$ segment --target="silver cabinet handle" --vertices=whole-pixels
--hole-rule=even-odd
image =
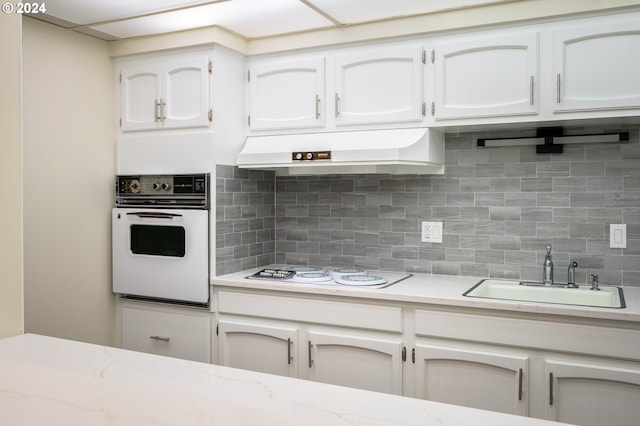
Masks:
[[[176,217],[181,217],[184,215],[174,213],[154,212],[128,212],[127,215],[137,216],[141,218],[164,219],[172,219]]]
[[[308,341],[308,364],[309,368],[312,368],[313,363],[312,354],[312,346],[313,346],[311,341]]]
[[[319,119],[320,117],[320,106],[319,108],[320,103],[320,99],[319,95],[316,94],[315,97],[315,113],[316,119]]]
[[[156,99],[154,101],[154,121],[157,122],[161,119],[160,112],[160,100]]]
[[[556,86],[557,91],[556,95],[557,95],[556,99],[557,103],[560,103],[561,101],[561,75],[559,72],[556,77]]]
[[[522,401],[523,397],[523,368],[519,369],[519,385],[518,400],[521,401]]]
[[[287,341],[287,350],[288,364],[291,365],[292,361],[293,357],[292,359],[291,352],[292,342],[291,338],[288,338]]]
[[[335,93],[335,117],[337,117],[340,115],[339,108],[339,104],[340,98],[338,94],[339,93]]]
[[[534,105],[534,76],[530,76],[530,105]]]
[[[161,336],[157,335],[153,335],[149,337],[151,338],[149,339],[160,341],[168,342],[170,341],[170,337]]]
[[[166,118],[166,104],[163,99],[160,99],[161,111],[161,121],[164,122]]]

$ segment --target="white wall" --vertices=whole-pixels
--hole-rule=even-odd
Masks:
[[[22,225],[21,176],[20,93],[20,54],[21,22],[20,15],[4,14],[0,17],[0,55],[2,59],[0,70],[0,182],[2,182],[2,195],[0,209],[0,337],[21,334],[23,326],[22,279]]]
[[[114,297],[111,291],[111,233],[110,212],[113,205],[114,153],[115,149],[113,68],[108,52],[108,43],[25,17],[23,24],[23,92],[24,222],[24,263],[25,331],[112,346],[115,342],[115,316]]]

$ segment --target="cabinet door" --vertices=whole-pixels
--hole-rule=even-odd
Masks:
[[[400,122],[418,122],[422,120],[423,67],[421,46],[414,46],[386,51],[356,55],[346,55],[336,56],[335,63],[336,70],[335,79],[334,111],[336,125],[366,124]]]
[[[298,337],[298,328],[290,325],[270,325],[263,322],[258,323],[228,319],[221,319],[218,324],[219,344],[219,361],[221,365],[272,374],[293,377],[298,377],[297,368],[298,362],[296,354]]]
[[[587,362],[575,362],[550,359],[545,359],[545,365],[547,406],[546,413],[546,418],[551,420],[586,426],[614,425],[619,426],[630,426],[637,425],[640,418],[640,368],[636,362],[631,368],[628,364],[615,365],[611,363]]]
[[[415,397],[452,404],[512,414],[528,415],[528,356],[500,351],[489,351],[466,346],[441,345],[420,343],[415,347]]]
[[[310,380],[368,390],[402,395],[402,343],[400,339],[383,335],[377,336],[349,331],[331,331],[309,330],[307,346],[308,350],[308,374]]]
[[[635,108],[640,107],[640,47],[640,14],[631,14],[620,17],[611,17],[578,21],[574,26],[566,23],[551,31],[552,47],[552,66],[556,92],[553,98],[553,112]]]
[[[538,33],[534,31],[482,38],[474,38],[436,44],[434,50],[435,80],[435,103],[432,107],[432,113],[436,120],[482,117],[493,117],[534,114],[538,112],[537,90],[538,84]]]
[[[205,56],[197,56],[192,58],[185,58],[165,63],[164,68],[164,96],[161,100],[164,104],[162,118],[162,124],[164,128],[198,127],[206,127],[209,123],[209,58]]]
[[[123,131],[149,130],[158,128],[160,124],[160,104],[162,96],[162,68],[158,65],[154,66],[150,65],[139,65],[141,66],[123,67],[120,74],[122,111],[121,112],[121,127]]]
[[[317,58],[283,63],[271,64],[254,64],[249,70],[250,110],[250,128],[254,130],[288,129],[295,128],[315,128],[324,126],[325,122],[324,87],[324,76],[325,62],[323,58]]]
[[[149,353],[208,363],[210,362],[210,348],[211,326],[210,318],[205,315],[194,315],[143,309],[124,306],[122,310],[121,324],[122,348]]]

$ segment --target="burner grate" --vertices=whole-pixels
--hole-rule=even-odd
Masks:
[[[292,278],[296,273],[293,271],[282,269],[265,269],[256,273],[246,278],[263,279],[273,279],[284,280]]]

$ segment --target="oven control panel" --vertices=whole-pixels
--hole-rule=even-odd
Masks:
[[[208,205],[209,174],[204,174],[182,175],[122,175],[116,176],[116,205],[133,205],[166,204],[177,206],[184,204],[191,206]]]

